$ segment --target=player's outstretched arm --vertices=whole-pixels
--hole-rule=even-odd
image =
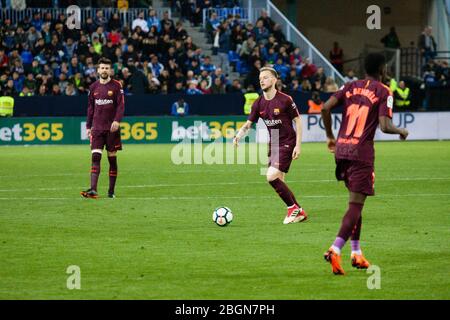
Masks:
[[[383,133],[392,134],[399,134],[401,140],[406,140],[406,139],[409,134],[408,130],[401,128],[396,127],[392,122],[392,119],[386,116],[380,116],[379,119],[380,128]]]
[[[296,131],[296,145],[293,151],[292,157],[294,161],[295,160],[299,157],[301,152],[302,134],[302,121],[301,116],[298,116],[293,119],[294,123],[295,121]]]
[[[327,138],[327,145],[330,152],[334,152],[335,150],[336,141],[332,130],[332,126],[331,109],[335,107],[338,103],[338,99],[336,97],[332,96],[326,102],[323,106],[321,112]]]
[[[252,121],[247,120],[245,124],[243,125],[235,136],[233,140],[233,144],[237,147],[240,139],[246,135],[248,131],[251,127],[252,123]]]

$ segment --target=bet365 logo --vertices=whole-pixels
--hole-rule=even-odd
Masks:
[[[17,123],[10,126],[0,127],[0,143],[5,142],[17,142],[34,143],[52,141],[60,141],[64,139],[63,123],[50,123],[46,122],[38,123],[31,123],[28,122],[24,123]]]

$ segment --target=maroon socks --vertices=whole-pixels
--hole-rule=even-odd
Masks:
[[[118,170],[117,163],[117,156],[113,156],[113,157],[108,156],[109,166],[110,164],[109,173],[109,188],[108,193],[110,194],[114,194],[114,190],[117,177]]]
[[[97,186],[98,180],[100,173],[100,165],[102,154],[97,152],[93,152],[95,153],[92,153],[92,157],[91,176],[91,189],[95,191],[97,191]]]
[[[288,187],[283,181],[278,178],[274,180],[269,182],[269,183],[275,190],[288,207],[290,207],[295,204],[300,207],[300,206],[296,200],[295,197]]]
[[[362,219],[361,214],[363,208],[363,204],[351,202],[347,211],[347,212],[343,218],[340,230],[332,246],[335,251],[340,255],[340,251],[345,244],[348,238],[352,237],[352,251],[359,250],[359,239]]]

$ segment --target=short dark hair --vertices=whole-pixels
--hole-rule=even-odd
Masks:
[[[380,53],[371,53],[366,56],[365,61],[365,70],[367,74],[368,75],[373,76],[377,76],[381,75],[381,67],[386,64],[386,59],[384,55]]]
[[[98,61],[98,67],[101,64],[106,64],[112,66],[112,63],[110,59],[103,57],[101,57]]]

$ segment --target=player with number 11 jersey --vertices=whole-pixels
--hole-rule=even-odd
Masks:
[[[351,261],[353,267],[365,269],[369,267],[369,263],[362,254],[359,243],[362,221],[362,210],[367,196],[374,196],[374,137],[378,124],[384,133],[399,134],[401,139],[405,140],[409,131],[395,127],[392,123],[393,96],[389,88],[382,83],[381,79],[385,76],[386,64],[384,56],[379,54],[368,54],[365,63],[367,79],[350,82],[332,96],[323,106],[322,115],[327,136],[327,142],[329,150],[335,153],[336,169],[336,179],[344,181],[349,193],[349,207],[344,217],[338,234],[333,244],[323,257],[331,264],[333,273],[339,275],[344,274],[340,259],[341,249],[350,237],[352,246]],[[341,105],[343,109],[342,120],[337,141],[335,139],[331,127],[331,115],[330,111],[333,107]]]

